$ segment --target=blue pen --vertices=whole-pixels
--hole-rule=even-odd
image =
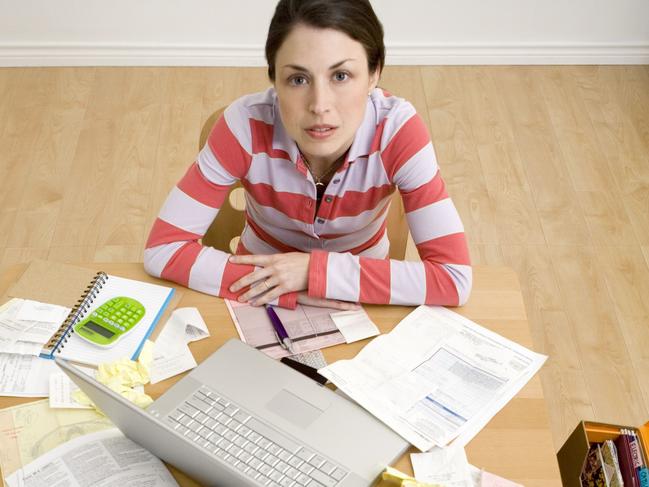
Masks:
[[[271,305],[266,305],[265,308],[267,313],[269,317],[275,333],[277,340],[282,347],[286,349],[292,354],[294,353],[293,348],[293,344],[286,330],[278,316],[275,311]]]

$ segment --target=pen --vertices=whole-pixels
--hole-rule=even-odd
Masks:
[[[271,305],[266,305],[265,308],[267,313],[269,317],[278,341],[281,346],[286,349],[292,354],[294,353],[293,348],[293,344],[286,330],[278,316],[275,311]]]

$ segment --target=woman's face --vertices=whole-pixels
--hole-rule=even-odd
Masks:
[[[275,62],[275,86],[278,97],[281,117],[288,133],[296,142],[300,150],[312,166],[330,165],[348,150],[364,117],[368,93],[377,85],[379,72],[369,73],[367,56],[362,45],[342,32],[331,29],[321,29],[299,24],[289,34],[277,52]]]

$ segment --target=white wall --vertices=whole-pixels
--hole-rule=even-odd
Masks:
[[[265,34],[275,4],[275,0],[110,0],[0,0],[0,65],[262,65]],[[472,64],[649,63],[649,0],[376,0],[372,2],[385,27],[389,64]]]

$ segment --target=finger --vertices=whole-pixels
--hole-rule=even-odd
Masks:
[[[271,275],[271,271],[269,269],[262,267],[252,272],[247,274],[237,281],[230,286],[229,290],[232,292],[236,292],[248,286],[252,285],[256,282],[265,280]]]
[[[341,301],[322,298],[311,297],[306,294],[300,294],[298,297],[298,303],[321,307],[328,307],[341,310],[346,311],[358,310],[362,308],[359,304],[350,302]]]
[[[272,290],[276,285],[270,277],[266,279],[262,280],[255,284],[247,291],[237,298],[239,302],[248,302],[256,299],[260,296]]]
[[[269,264],[271,256],[267,255],[262,255],[253,254],[249,255],[233,255],[229,257],[229,262],[236,264],[246,264],[255,265],[263,267]]]
[[[263,295],[259,296],[251,301],[250,304],[253,306],[262,306],[268,304],[272,302],[281,296],[284,292],[280,286],[275,286]]]

